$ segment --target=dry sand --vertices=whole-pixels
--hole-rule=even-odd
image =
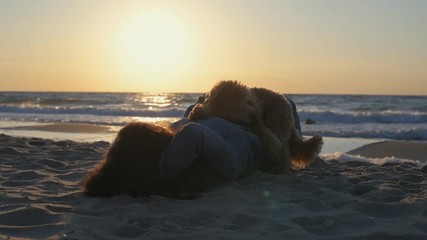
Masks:
[[[109,142],[82,143],[70,141],[57,141],[34,138],[22,138],[0,135],[0,238],[24,239],[28,238],[45,239],[234,239],[427,239],[427,171],[422,171],[416,166],[408,163],[376,165],[358,162],[317,161],[308,168],[287,176],[276,176],[264,173],[244,179],[207,193],[200,199],[186,201],[169,199],[157,196],[135,199],[125,195],[108,198],[92,198],[81,195],[80,181],[84,173],[103,157],[109,146]],[[412,143],[397,143],[402,152],[407,147],[411,147]]]

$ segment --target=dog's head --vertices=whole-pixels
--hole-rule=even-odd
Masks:
[[[205,100],[202,104],[196,105],[195,111],[195,115],[205,118],[210,117],[220,117],[232,122],[244,125],[248,125],[252,122],[253,118],[260,115],[260,110],[257,98],[252,93],[250,89],[237,81],[226,80],[228,81],[222,81],[215,85],[206,96]]]

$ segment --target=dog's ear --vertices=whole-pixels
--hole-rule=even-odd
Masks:
[[[205,119],[207,118],[207,114],[206,112],[203,104],[197,103],[193,108],[189,115],[189,119],[192,121],[201,120],[201,119]]]

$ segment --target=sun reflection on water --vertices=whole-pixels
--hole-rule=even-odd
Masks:
[[[154,108],[159,107],[157,108],[162,108],[179,105],[176,101],[175,97],[173,94],[163,93],[160,93],[156,94],[138,94],[130,99],[134,102],[149,107],[150,110],[154,110]]]

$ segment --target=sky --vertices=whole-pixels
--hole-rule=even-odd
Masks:
[[[244,0],[175,0],[171,1],[89,0],[6,0],[0,2],[0,91],[169,92],[206,92],[218,81],[227,79],[238,80],[251,87],[265,87],[281,93],[368,94],[427,95],[427,1],[419,0]]]

